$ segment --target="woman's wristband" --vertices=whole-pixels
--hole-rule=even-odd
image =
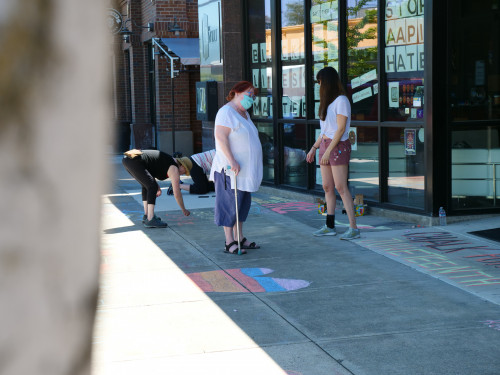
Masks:
[[[313,145],[312,148],[316,149],[317,150],[319,148]]]

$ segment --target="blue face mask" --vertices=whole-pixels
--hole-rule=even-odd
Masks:
[[[253,105],[254,101],[252,98],[247,95],[244,95],[243,99],[240,102],[241,105],[247,110]]]

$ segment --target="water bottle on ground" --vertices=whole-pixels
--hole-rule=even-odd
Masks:
[[[443,207],[440,207],[439,210],[439,225],[441,226],[445,226],[447,225],[446,220],[446,213]]]

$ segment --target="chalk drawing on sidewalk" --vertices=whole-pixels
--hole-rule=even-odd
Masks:
[[[500,331],[500,320],[488,320],[480,322],[482,323],[488,327],[498,331]]]
[[[241,292],[246,293],[251,292],[255,293],[264,292],[279,292],[297,290],[310,286],[310,282],[305,280],[293,279],[285,279],[270,277],[263,277],[261,276],[275,272],[271,269],[265,268],[242,268],[240,269],[229,269],[186,274],[189,278],[205,292],[219,292],[228,293]]]
[[[255,195],[252,195],[252,200],[257,203],[260,204],[278,203],[282,203],[293,202],[293,200],[291,199],[280,197],[274,196],[270,196],[263,198],[264,197],[259,197]]]
[[[302,202],[284,202],[282,203],[261,203],[261,207],[262,206],[280,214],[285,214],[289,212],[306,211],[316,211],[318,206],[314,203]]]
[[[194,224],[192,217],[187,217],[185,216],[181,213],[167,213],[169,214],[159,215],[162,220],[166,222],[170,226],[175,226],[173,225],[180,226]],[[163,216],[165,216],[165,219],[163,219]]]
[[[498,287],[500,283],[500,277],[493,275],[475,267],[464,264],[444,254],[465,251],[462,255],[464,260],[469,251],[485,250],[483,246],[475,246],[448,233],[443,238],[442,233],[425,232],[404,234],[404,238],[391,238],[363,239],[357,240],[356,244],[387,256],[426,272],[438,278],[463,287],[480,287],[491,286]]]
[[[365,224],[357,224],[358,229],[364,229],[383,230],[388,230],[392,229],[392,228],[384,226],[373,226]],[[348,223],[343,223],[336,220],[335,221],[335,225],[339,227],[348,227],[351,225]]]

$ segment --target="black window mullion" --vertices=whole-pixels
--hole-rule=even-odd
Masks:
[[[378,60],[377,67],[379,74],[378,80],[379,86],[378,93],[379,97],[378,104],[378,116],[379,124],[383,122],[386,116],[385,109],[387,105],[387,84],[385,70],[385,4],[385,0],[378,0],[378,46]]]
[[[281,98],[282,94],[281,83],[280,81],[281,73],[281,8],[280,0],[271,0],[271,44],[272,68],[273,73],[272,80],[272,89],[273,105],[272,103],[273,115],[274,143],[274,157],[275,163],[274,184],[280,184],[282,180],[282,173],[283,157],[279,151],[282,147],[282,134],[278,120],[282,116],[282,112],[279,98]]]
[[[339,0],[339,37],[339,70],[340,78],[345,87],[347,87],[347,31],[347,18],[348,20],[347,11],[347,0]]]
[[[304,21],[304,34],[305,40],[304,44],[305,52],[305,66],[306,78],[305,82],[306,88],[306,105],[307,113],[305,118],[308,120],[310,119],[314,119],[314,79],[311,73],[313,68],[312,53],[312,36],[310,14],[311,5],[311,0],[305,0]],[[314,124],[312,124],[307,121],[306,130],[306,152],[308,152],[315,140],[314,137]],[[310,189],[314,187],[314,179],[315,163],[307,163],[307,188]]]
[[[388,139],[387,132],[387,128],[379,126],[378,130],[379,138],[379,196],[379,202],[388,202],[388,183],[389,161]]]

